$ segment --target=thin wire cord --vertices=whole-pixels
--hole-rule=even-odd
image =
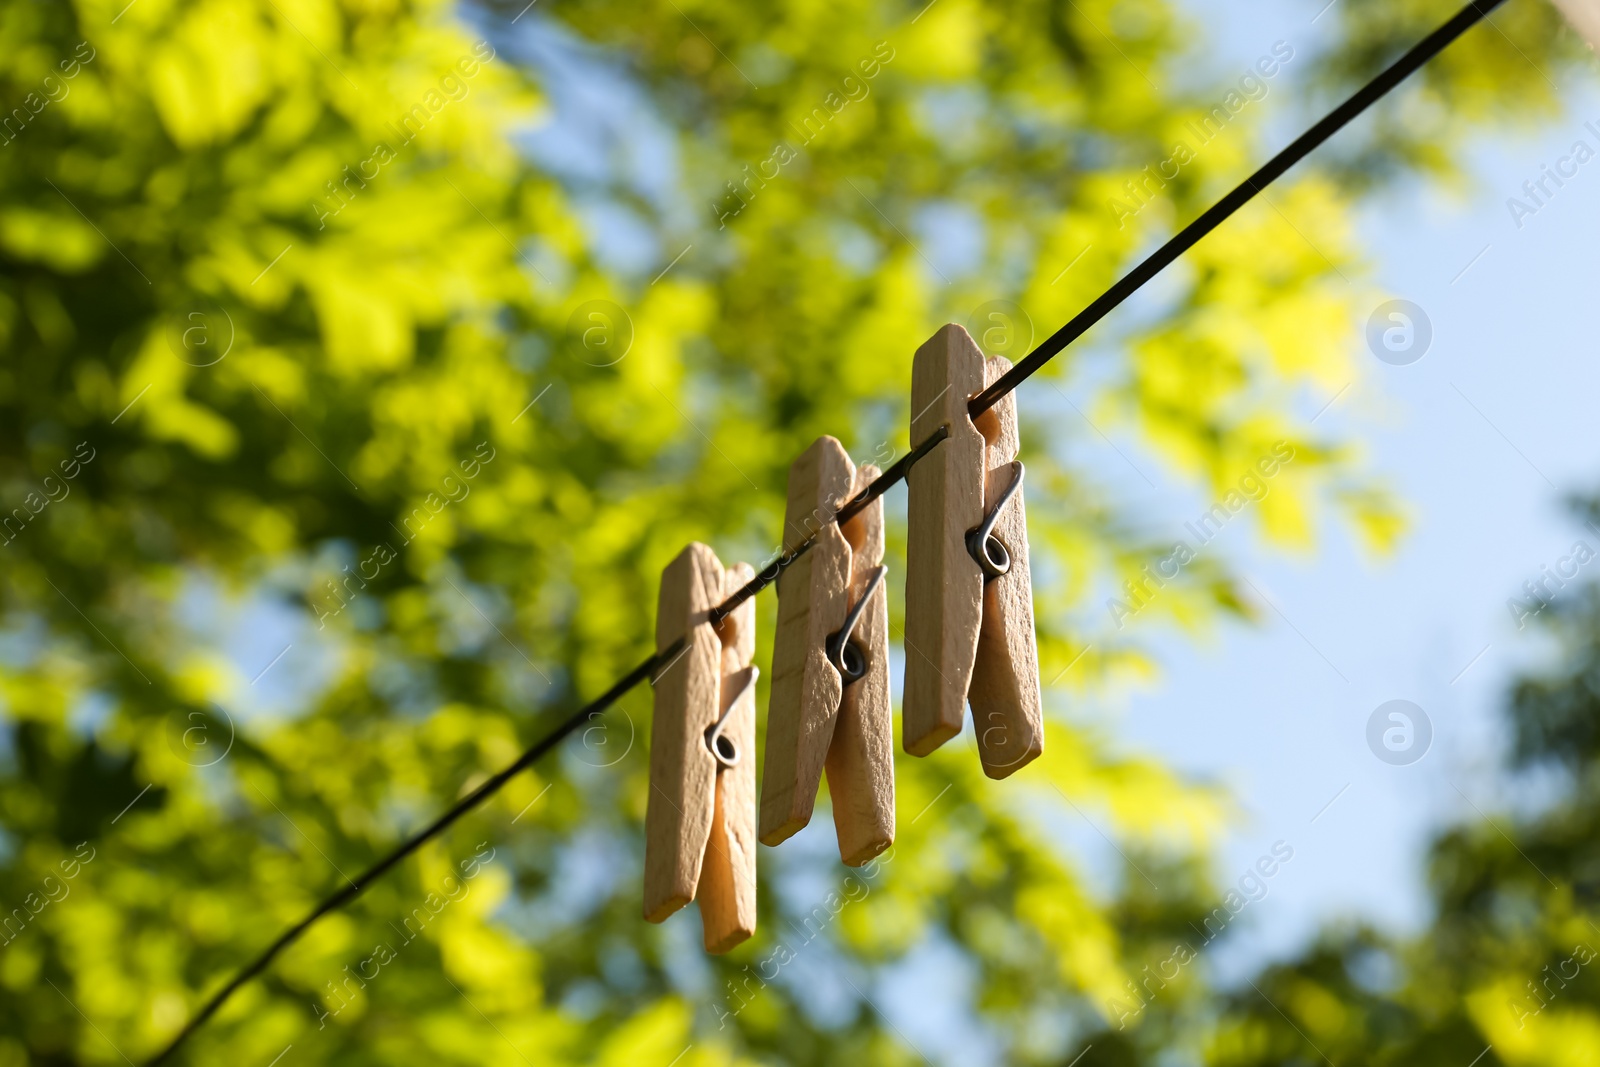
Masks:
[[[907,477],[911,467],[948,436],[949,426],[942,426],[927,439],[883,473],[843,506],[830,520],[842,527],[895,484]],[[709,619],[716,626],[742,604],[775,581],[780,573],[811,548],[817,535],[813,533],[792,550],[783,552],[749,582],[710,612]]]
[[[968,416],[976,418],[1012,390],[1280,176],[1432,58],[1505,0],[1474,0],[1278,154],[1142,262],[968,404]],[[161,1065],[245,983],[262,973],[273,959],[323,916],[347,904],[390,869],[502,788],[510,779],[543,757],[585,721],[605,712],[626,693],[664,667],[683,649],[683,637],[638,665],[601,696],[567,718],[522,755],[319,906],[279,938],[212,997],[147,1067]],[[936,431],[844,505],[833,520],[843,525],[908,475],[910,468],[948,436],[947,426]],[[814,534],[792,550],[783,552],[753,579],[710,613],[715,624],[771,583],[814,544]]]
[[[1474,0],[1266,163],[1262,167],[1167,242],[970,402],[969,415],[976,417],[1017,386],[1265,188],[1460,36],[1505,0]]]
[[[686,641],[680,638],[630,671],[604,694],[567,718],[520,756],[514,763],[497,773],[431,823],[324,902],[287,931],[216,994],[176,1036],[169,1045],[147,1063],[149,1067],[162,1063],[222,1006],[240,987],[263,971],[277,955],[320,918],[356,898],[375,880],[496,792],[512,778],[544,756],[587,720],[604,712],[631,689],[674,660]]]
[[[1264,189],[1505,0],[1474,0],[1275,156],[1169,240],[982,392],[968,403],[968,417],[976,418],[1013,390]],[[890,487],[907,477],[910,467],[949,435],[949,427],[944,425],[842,507],[835,519],[842,526]],[[711,613],[716,622],[777,579],[780,572],[812,546],[814,534],[793,551],[781,556]]]

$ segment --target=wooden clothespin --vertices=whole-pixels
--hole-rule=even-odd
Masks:
[[[1584,40],[1593,48],[1600,46],[1600,0],[1554,0],[1555,5]]]
[[[824,768],[827,774],[841,859],[849,866],[864,864],[892,844],[895,826],[891,706],[888,677],[888,629],[882,501],[877,499],[841,527],[833,520],[840,506],[879,475],[871,464],[857,470],[838,440],[821,437],[790,467],[783,551],[792,552],[813,536],[813,546],[784,570],[777,582],[779,603],[761,799],[760,841],[775,846],[809,823]]]
[[[698,896],[706,950],[722,954],[751,936],[756,928],[755,741],[755,667],[749,664],[754,650],[755,603],[749,599],[714,628],[708,619],[712,609],[753,577],[754,570],[743,562],[725,570],[710,547],[694,542],[664,570],[658,601],[657,646],[659,652],[683,637],[685,648],[655,678],[646,828],[644,918],[659,923]]]
[[[918,349],[913,364],[911,441],[916,445],[946,426],[949,434],[910,470],[905,648],[904,747],[913,755],[926,756],[962,730],[965,703],[971,701],[980,758],[987,776],[1003,779],[1042,753],[1043,735],[1022,478],[1014,398],[1009,394],[974,420],[967,414],[968,401],[1012,367],[1002,356],[987,360],[963,327],[951,323]]]

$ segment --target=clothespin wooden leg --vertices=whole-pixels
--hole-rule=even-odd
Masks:
[[[1008,394],[976,421],[986,440],[985,516],[1000,508],[990,533],[1001,545],[1010,563],[1004,573],[990,578],[984,584],[981,627],[969,693],[980,758],[987,776],[998,779],[1008,776],[1043,753],[1042,711],[1023,492],[1020,482],[1002,507],[1001,502],[1015,479],[1022,479],[1022,465],[1016,461],[1020,446],[1014,394]],[[1012,368],[1011,363],[1002,356],[985,361],[986,387]]]
[[[1555,0],[1555,5],[1565,16],[1582,38],[1593,48],[1600,44],[1600,0]]]
[[[904,746],[913,755],[926,755],[960,732],[967,701],[972,703],[980,758],[989,777],[1006,777],[1042,752],[1042,723],[1022,480],[1014,397],[1008,395],[974,421],[967,415],[967,401],[1011,367],[1005,359],[986,360],[963,328],[948,324],[918,350],[913,367],[913,443],[920,443],[944,427],[948,434],[909,473]]]
[[[752,597],[724,619],[719,629],[721,641],[721,683],[722,725],[711,747],[723,758],[716,777],[714,814],[698,889],[707,952],[722,954],[751,936],[756,928],[756,668],[750,665],[755,645],[755,602]],[[721,599],[725,599],[754,577],[754,568],[741,562],[726,569]]]
[[[924,757],[961,732],[982,614],[983,573],[967,549],[966,534],[983,520],[983,477],[986,442],[965,411],[968,399],[984,387],[984,357],[963,327],[950,323],[918,349],[913,362],[911,442],[920,444],[944,425],[950,434],[910,470],[908,477],[908,533],[905,643],[906,667],[903,700],[903,744],[907,752]]]
[[[654,681],[650,766],[650,793],[647,801],[644,918],[658,923],[694,899],[714,809],[716,762],[702,738],[718,717],[722,643],[709,623],[709,611],[721,600],[723,568],[710,547],[694,542],[675,558],[663,573],[658,601],[657,649],[664,649],[683,636],[688,644]]]
[[[702,891],[702,919],[708,951],[724,952],[749,936],[755,929],[753,772],[754,746],[753,669],[747,666],[753,647],[753,604],[748,603],[725,620],[720,634],[710,625],[709,613],[731,587],[720,563],[708,547],[699,543],[689,545],[663,572],[657,616],[657,649],[664,650],[683,637],[685,648],[655,679],[645,857],[644,918],[661,923]],[[751,569],[742,564],[729,573],[747,580]]]
[[[809,823],[834,729],[843,688],[841,676],[826,656],[826,639],[841,627],[847,614],[852,550],[832,518],[854,485],[853,464],[836,438],[821,437],[792,464],[789,476],[783,551],[791,552],[815,534],[813,546],[782,572],[776,584],[779,598],[760,810],[760,840],[769,846],[778,844]]]
[[[813,546],[778,579],[779,611],[761,802],[761,842],[772,846],[809,823],[824,767],[827,773],[841,857],[849,866],[865,863],[893,843],[894,809],[891,708],[888,681],[887,601],[884,589],[882,502],[876,500],[841,529],[833,520],[840,505],[879,473],[870,465],[857,472],[838,440],[823,436],[791,466],[786,514],[785,549],[790,552],[814,534]]]
[[[895,829],[892,723],[892,707],[889,680],[887,586],[880,569],[884,554],[883,507],[881,497],[847,523],[843,531],[852,548],[850,599],[852,610],[866,599],[850,638],[864,658],[865,674],[846,684],[826,761],[826,769],[841,859],[848,866],[861,866],[893,844]],[[857,470],[853,493],[858,493],[880,475],[877,467],[867,463]]]

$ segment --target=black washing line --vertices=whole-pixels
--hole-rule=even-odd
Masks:
[[[968,402],[969,416],[976,417],[991,407],[1269,185],[1505,1],[1473,0],[1145,259],[999,379]],[[542,758],[585,722],[606,711],[626,693],[667,665],[685,648],[683,637],[638,665],[602,695],[564,720],[523,754],[320,905],[278,939],[214,995],[165,1048],[146,1064],[155,1067],[166,1060],[245,983],[262,973],[274,958],[320,918],[344,906],[398,863],[502,788],[510,779]],[[834,521],[844,524],[907,475],[911,467],[949,434],[944,426],[883,473],[839,510]],[[776,580],[781,571],[811,547],[815,535],[779,557],[710,614],[714,624]]]

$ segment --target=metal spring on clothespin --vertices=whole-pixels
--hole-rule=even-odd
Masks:
[[[1014,495],[1021,489],[1024,476],[1024,467],[1020,460],[1012,463],[1014,471],[1013,478],[989,512],[981,525],[968,532],[966,542],[968,551],[977,562],[984,573],[986,582],[1009,573],[1011,565],[1011,555],[1002,541],[992,535],[992,531],[1003,510]]]
[[[741,750],[734,740],[722,732],[730,716],[743,698],[756,683],[759,676],[759,668],[752,665],[723,680],[731,692],[723,696],[727,706],[714,724],[705,731],[706,746],[721,767],[726,769],[736,767],[741,757]]]
[[[850,638],[858,620],[870,601],[873,594],[886,575],[888,566],[880,565],[869,580],[863,593],[846,618],[842,627],[828,637],[825,647],[829,660],[841,674],[844,686],[848,686],[865,676],[869,666],[866,655],[857,643],[852,642]]]

